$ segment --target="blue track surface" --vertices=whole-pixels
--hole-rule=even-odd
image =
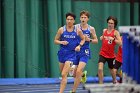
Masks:
[[[0,85],[13,85],[28,84],[59,84],[61,80],[62,79],[56,78],[1,78],[0,81]],[[87,77],[87,83],[98,83],[98,77]],[[112,77],[104,77],[104,82],[109,83],[107,82],[112,82]],[[68,83],[73,83],[74,81],[73,77],[72,79],[71,77],[69,80],[68,78]],[[118,76],[117,79],[119,79]]]
[[[38,84],[40,85],[0,85],[0,93],[26,93],[24,92],[29,93],[58,93],[60,87],[59,84],[48,84],[42,85]],[[85,90],[83,87],[83,85],[79,85],[78,90],[77,88],[77,93],[88,93],[88,90]],[[72,85],[74,84],[68,84],[66,88],[64,93],[69,93],[72,88]]]
[[[1,78],[0,81],[0,93],[57,93],[59,92],[60,84],[61,79],[59,78]],[[65,93],[69,93],[72,88],[74,80],[73,78],[68,78],[68,83],[64,92]],[[76,93],[89,93],[89,90],[85,89],[83,84],[80,84],[77,89]],[[87,79],[87,83],[93,83],[93,84],[98,82],[98,77],[88,77]],[[104,82],[112,82],[112,77],[104,77]]]

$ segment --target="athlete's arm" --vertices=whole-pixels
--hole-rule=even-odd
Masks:
[[[90,41],[92,43],[98,43],[98,38],[97,40],[96,32],[94,27],[90,27],[91,38]]]
[[[77,34],[80,36],[81,40],[79,44],[75,49],[75,51],[80,51],[80,49],[83,45],[85,42],[85,37],[82,32],[78,27],[77,29]]]
[[[76,30],[78,31],[78,35],[80,36],[81,40],[80,45],[82,46],[85,42],[85,35],[84,37],[83,33],[81,29]]]
[[[102,36],[100,36],[100,40],[104,39],[103,38],[103,35],[106,29],[104,29],[103,32]]]
[[[120,38],[120,34],[116,29],[114,34],[115,34],[114,42],[115,40],[116,44],[121,45],[122,45],[121,36]]]
[[[66,41],[60,41],[61,34],[63,33],[63,27],[62,27],[60,28],[59,28],[54,40],[55,45],[56,44],[60,44],[67,45],[69,43]]]

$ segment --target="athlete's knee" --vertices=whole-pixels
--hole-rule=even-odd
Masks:
[[[62,73],[62,75],[61,73],[62,79],[67,78],[67,74],[66,73]]]
[[[67,83],[67,79],[66,78],[62,78],[61,83],[66,84]]]
[[[101,73],[103,73],[103,69],[98,69],[98,74]]]
[[[98,69],[103,69],[104,65],[104,63],[100,62],[98,64]]]
[[[110,69],[111,74],[116,74],[116,70],[114,69]]]
[[[76,73],[74,73],[73,75],[74,79],[76,77]]]
[[[82,72],[81,70],[77,70],[76,72],[76,76],[81,76]]]
[[[62,73],[62,75],[61,73],[62,78],[61,82],[66,83],[67,81],[67,75]]]

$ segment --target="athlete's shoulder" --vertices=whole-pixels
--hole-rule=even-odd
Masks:
[[[57,30],[62,31],[64,30],[64,27],[61,27]]]
[[[91,30],[95,30],[95,28],[93,26],[89,25],[90,29]]]
[[[75,24],[75,26],[80,26],[80,22],[79,24]]]
[[[96,33],[95,28],[92,26],[90,26],[90,33]]]
[[[58,33],[62,34],[64,30],[63,26],[62,28],[61,26],[58,30]]]
[[[104,27],[103,31],[107,31],[109,29],[105,28]]]
[[[80,24],[76,24],[74,25],[77,30],[77,28],[80,29]]]
[[[113,31],[118,33],[118,30],[114,29],[116,30]]]
[[[59,30],[63,30],[63,27],[60,27]]]
[[[76,28],[77,33],[78,32],[79,32],[83,31],[79,28]]]
[[[119,32],[119,31],[115,29],[114,32],[114,33],[118,34]]]
[[[106,30],[107,32],[107,28],[104,28],[103,30],[103,34]]]
[[[75,25],[74,25],[76,29],[76,31],[80,31],[79,30],[81,31],[80,26],[80,24],[77,24]]]
[[[114,30],[114,35],[116,36],[120,36],[120,34],[118,30]]]

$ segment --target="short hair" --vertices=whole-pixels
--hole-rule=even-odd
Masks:
[[[69,12],[67,13],[66,14],[66,18],[69,16],[73,17],[75,21],[76,18],[76,15],[74,13],[70,12]]]
[[[111,18],[114,22],[114,25],[115,29],[118,23],[117,18],[113,16],[109,16],[107,19],[107,24],[108,22]]]
[[[80,16],[84,14],[89,18],[90,17],[90,13],[87,11],[84,10],[80,12]]]

